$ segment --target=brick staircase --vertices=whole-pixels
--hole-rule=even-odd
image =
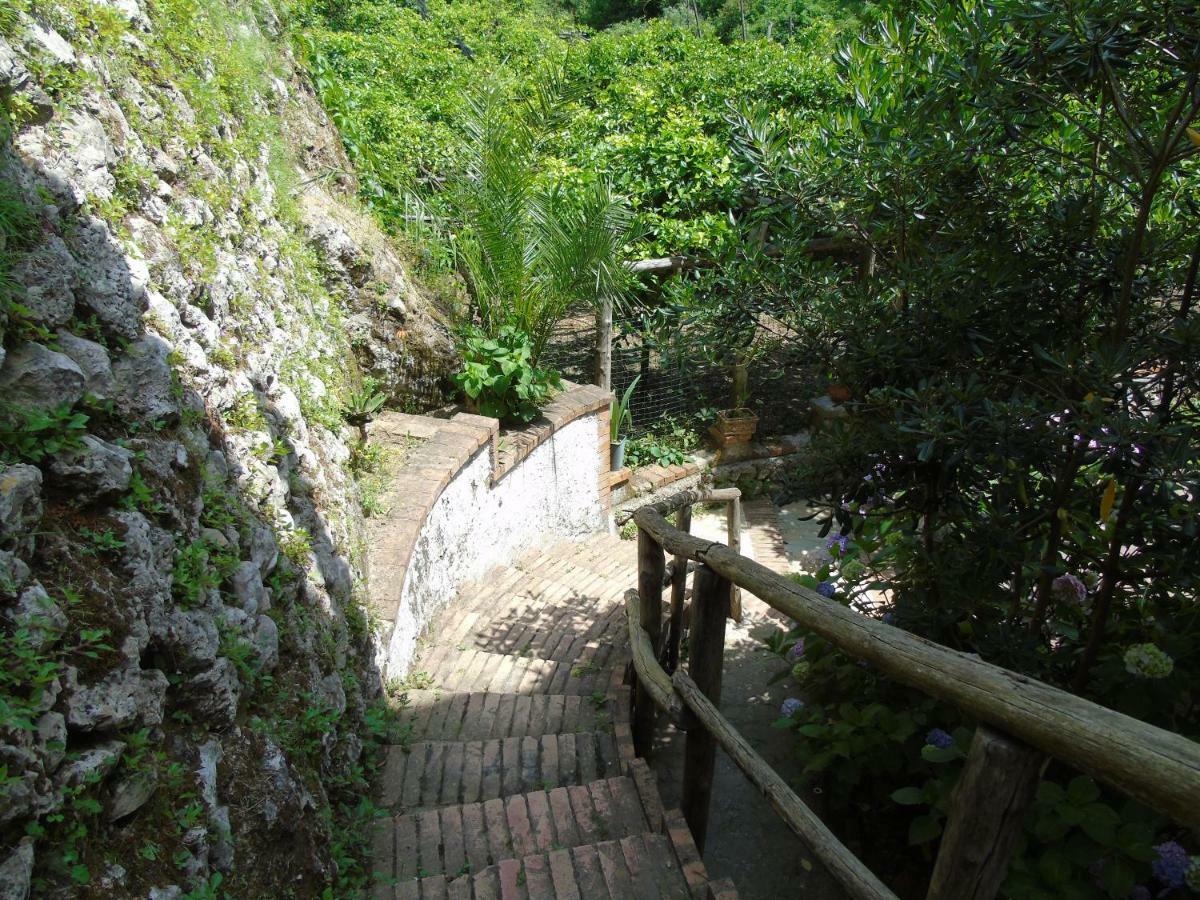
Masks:
[[[433,626],[412,671],[429,676],[409,696],[414,739],[406,746],[390,746],[376,788],[376,802],[393,813],[376,824],[373,853],[377,880],[374,897],[410,900],[602,900],[674,900],[737,899],[729,882],[711,882],[680,813],[664,810],[647,763],[634,755],[629,726],[630,689],[622,683],[628,656],[622,593],[636,582],[636,543],[599,535],[530,551],[514,565],[465,590]]]

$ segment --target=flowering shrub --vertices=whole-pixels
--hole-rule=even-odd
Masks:
[[[1073,603],[1082,608],[1087,606],[1088,600],[1088,589],[1081,580],[1073,574],[1065,573],[1054,579],[1051,583],[1051,588],[1054,598],[1061,603]]]
[[[950,734],[939,728],[935,728],[926,735],[925,742],[927,746],[931,746],[943,750],[950,749],[954,744],[954,739]]]
[[[767,644],[788,667],[781,675],[794,681],[797,695],[784,700],[776,726],[795,733],[806,779],[824,788],[831,825],[843,839],[861,840],[872,868],[891,886],[923,886],[942,832],[951,797],[973,736],[971,726],[957,723],[958,714],[846,657],[818,636],[794,631],[772,635]],[[1200,856],[1194,861],[1180,845],[1169,840],[1152,847],[1165,825],[1163,818],[1130,801],[1107,795],[1088,777],[1075,776],[1058,764],[1051,766],[1038,790],[1002,894],[1015,900],[1057,900],[1064,897],[1126,899],[1140,887],[1157,896],[1187,883],[1187,877],[1200,878]],[[873,810],[865,828],[859,810]],[[880,797],[889,797],[893,805],[880,805]]]
[[[1142,643],[1131,646],[1125,653],[1123,658],[1126,671],[1136,676],[1149,679],[1161,679],[1170,676],[1174,669],[1174,660],[1152,643]]]

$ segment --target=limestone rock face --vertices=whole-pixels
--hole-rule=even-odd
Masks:
[[[57,784],[64,787],[76,787],[107,775],[115,768],[126,745],[123,741],[109,740],[88,748],[60,768],[55,779]]]
[[[86,379],[81,369],[70,357],[34,342],[28,342],[8,353],[0,370],[0,392],[9,404],[30,409],[43,410],[64,405],[72,406],[82,398]]]
[[[66,710],[66,719],[69,729],[82,732],[103,731],[161,724],[168,681],[165,674],[158,670],[143,670],[129,667],[109,674],[97,683],[79,684],[73,670],[68,670]]]
[[[84,435],[80,447],[62,451],[53,457],[49,466],[51,473],[58,479],[69,480],[80,500],[95,500],[102,497],[113,497],[124,492],[129,486],[133,471],[131,463],[135,455],[129,450],[91,435]]]
[[[22,539],[28,531],[40,521],[43,509],[41,501],[42,473],[37,468],[27,465],[16,465],[0,470],[0,545]]]
[[[115,822],[130,816],[148,802],[158,787],[158,778],[154,769],[134,773],[113,784],[112,797],[107,812],[109,820]]]
[[[67,629],[69,622],[61,607],[53,600],[40,583],[34,582],[21,593],[11,612],[11,619],[16,627],[25,629],[35,646],[42,647],[50,643]]]
[[[20,101],[20,122],[0,151],[0,179],[29,215],[11,270],[20,315],[0,317],[0,427],[13,435],[0,461],[0,622],[21,689],[0,695],[23,725],[0,729],[0,824],[7,835],[52,835],[87,810],[88,839],[101,848],[159,844],[169,863],[155,868],[96,853],[89,890],[113,897],[181,898],[222,872],[231,894],[290,895],[300,876],[325,884],[336,871],[332,790],[349,782],[361,761],[364,711],[381,690],[373,636],[360,629],[362,518],[343,408],[365,376],[398,404],[440,405],[457,362],[443,310],[451,304],[410,280],[396,246],[358,207],[351,166],[270,5],[214,0],[186,24],[145,0],[100,0],[85,4],[23,4],[0,40],[0,94]],[[47,897],[73,895],[47,837],[0,841],[0,898],[25,896],[44,879]],[[201,797],[203,813],[167,841],[157,813],[166,790]],[[323,734],[299,741],[295,720],[311,704],[321,709]],[[217,88],[238,77],[236,105]],[[183,56],[173,50],[183,40],[208,52]],[[244,60],[263,63],[247,77]]]
[[[104,221],[90,217],[70,233],[68,248],[79,263],[77,300],[107,328],[120,337],[134,339],[141,329],[141,316],[146,300],[144,287],[137,286],[132,279],[130,266],[124,253]],[[92,119],[86,136],[79,136],[83,145],[79,152],[87,154],[96,167],[93,171],[106,171],[102,162],[108,158],[106,148],[95,146],[94,142],[102,141],[103,133]]]
[[[30,896],[31,884],[35,858],[33,839],[26,837],[19,842],[16,848],[0,864],[0,896],[10,900],[23,900]]]
[[[138,420],[161,421],[172,421],[179,415],[179,408],[172,394],[172,374],[168,359],[170,348],[160,337],[148,335],[138,339],[114,362],[113,371],[117,402],[122,412]]]
[[[61,352],[74,361],[84,375],[84,392],[100,400],[111,399],[113,388],[112,366],[107,350],[100,344],[64,330],[60,330],[57,335],[57,341]]]
[[[191,679],[183,688],[183,694],[200,716],[209,721],[218,729],[231,725],[236,716],[242,688],[236,669],[230,660],[222,657],[216,660],[212,667]]]
[[[13,278],[25,286],[22,303],[29,311],[33,319],[48,327],[53,328],[67,324],[74,314],[77,266],[64,241],[58,235],[51,235],[45,242],[20,260],[13,273]]]

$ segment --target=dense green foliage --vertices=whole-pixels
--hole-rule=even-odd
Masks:
[[[466,125],[469,141],[465,155],[465,172],[451,191],[446,231],[454,243],[459,266],[471,296],[470,316],[488,336],[498,338],[507,327],[529,339],[532,363],[538,362],[554,326],[574,304],[621,303],[632,278],[623,263],[623,250],[630,233],[631,213],[603,179],[591,178],[573,190],[541,181],[536,172],[538,147],[559,96],[555,91],[539,93],[536,103],[513,105],[494,83],[472,94]]]
[[[825,54],[811,51],[829,40],[832,28],[814,25],[801,42],[787,46],[765,41],[733,47],[662,19],[584,39],[569,30],[569,20],[516,3],[428,3],[429,19],[406,6],[374,0],[335,3],[316,0],[297,13],[304,47],[317,82],[356,162],[368,177],[375,206],[394,229],[413,228],[414,206],[405,199],[416,195],[436,212],[444,210],[445,190],[463,170],[470,139],[466,128],[474,89],[487,78],[507,83],[515,96],[533,97],[552,84],[561,96],[539,150],[539,164],[545,181],[568,191],[598,173],[610,181],[616,194],[628,197],[643,223],[645,238],[636,251],[647,256],[712,249],[733,233],[729,215],[741,212],[740,174],[730,146],[729,108],[768,96],[788,123],[802,123],[808,111],[827,105],[838,92]]]
[[[1195,498],[1200,486],[1196,402],[1200,392],[1200,336],[1192,313],[1200,248],[1194,230],[1200,136],[1187,129],[1200,110],[1200,19],[1194,6],[1097,2],[1072,5],[1015,3],[919,4],[919,15],[887,20],[867,39],[845,49],[840,73],[856,104],[822,121],[818,138],[802,151],[761,112],[744,122],[739,151],[757,163],[752,189],[765,199],[762,221],[780,252],[777,277],[757,293],[758,308],[786,318],[803,345],[856,397],[855,416],[815,439],[805,485],[830,493],[830,524],[850,542],[815,583],[845,602],[880,601],[891,622],[945,644],[1037,676],[1174,731],[1196,735],[1197,555]],[[814,770],[827,774],[844,816],[954,763],[920,754],[927,726],[949,729],[962,720],[810,641],[801,672],[809,705],[789,716]],[[1005,892],[1012,897],[1127,897],[1138,882],[1160,889],[1177,886],[1152,866],[1150,817],[1052,767],[1047,780],[1085,798],[1090,811],[1066,817],[1048,785]],[[922,810],[896,845],[871,832],[877,866],[902,880],[924,863],[903,844],[929,845],[938,836],[945,791],[900,795]],[[797,252],[809,239],[838,236],[874,258],[874,275]],[[721,293],[701,293],[700,301],[721,308]]]

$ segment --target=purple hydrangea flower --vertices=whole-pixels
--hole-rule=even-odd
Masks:
[[[1153,847],[1159,856],[1152,863],[1152,872],[1159,881],[1168,887],[1175,888],[1183,886],[1191,863],[1188,853],[1178,842],[1170,841]]]
[[[889,611],[884,613],[881,620],[885,624],[894,625],[896,621],[896,616],[894,612],[889,610]]]
[[[954,740],[952,736],[941,728],[935,728],[928,733],[925,738],[926,744],[941,749],[948,749],[953,746]]]
[[[841,534],[830,534],[826,540],[826,549],[832,553],[834,546],[837,545],[839,554],[844,554],[848,548],[849,542],[849,537]]]
[[[786,698],[781,705],[781,716],[785,718],[791,718],[796,713],[802,709],[804,705],[803,701],[797,698]]]
[[[1051,591],[1054,597],[1063,602],[1072,603],[1084,607],[1087,603],[1087,587],[1079,578],[1072,574],[1063,574],[1052,580]]]
[[[822,596],[828,598],[833,598],[835,591],[834,582],[826,580],[819,583],[816,591]]]
[[[792,661],[798,661],[804,656],[805,650],[805,642],[803,638],[801,638],[791,647],[788,653],[788,659]]]

